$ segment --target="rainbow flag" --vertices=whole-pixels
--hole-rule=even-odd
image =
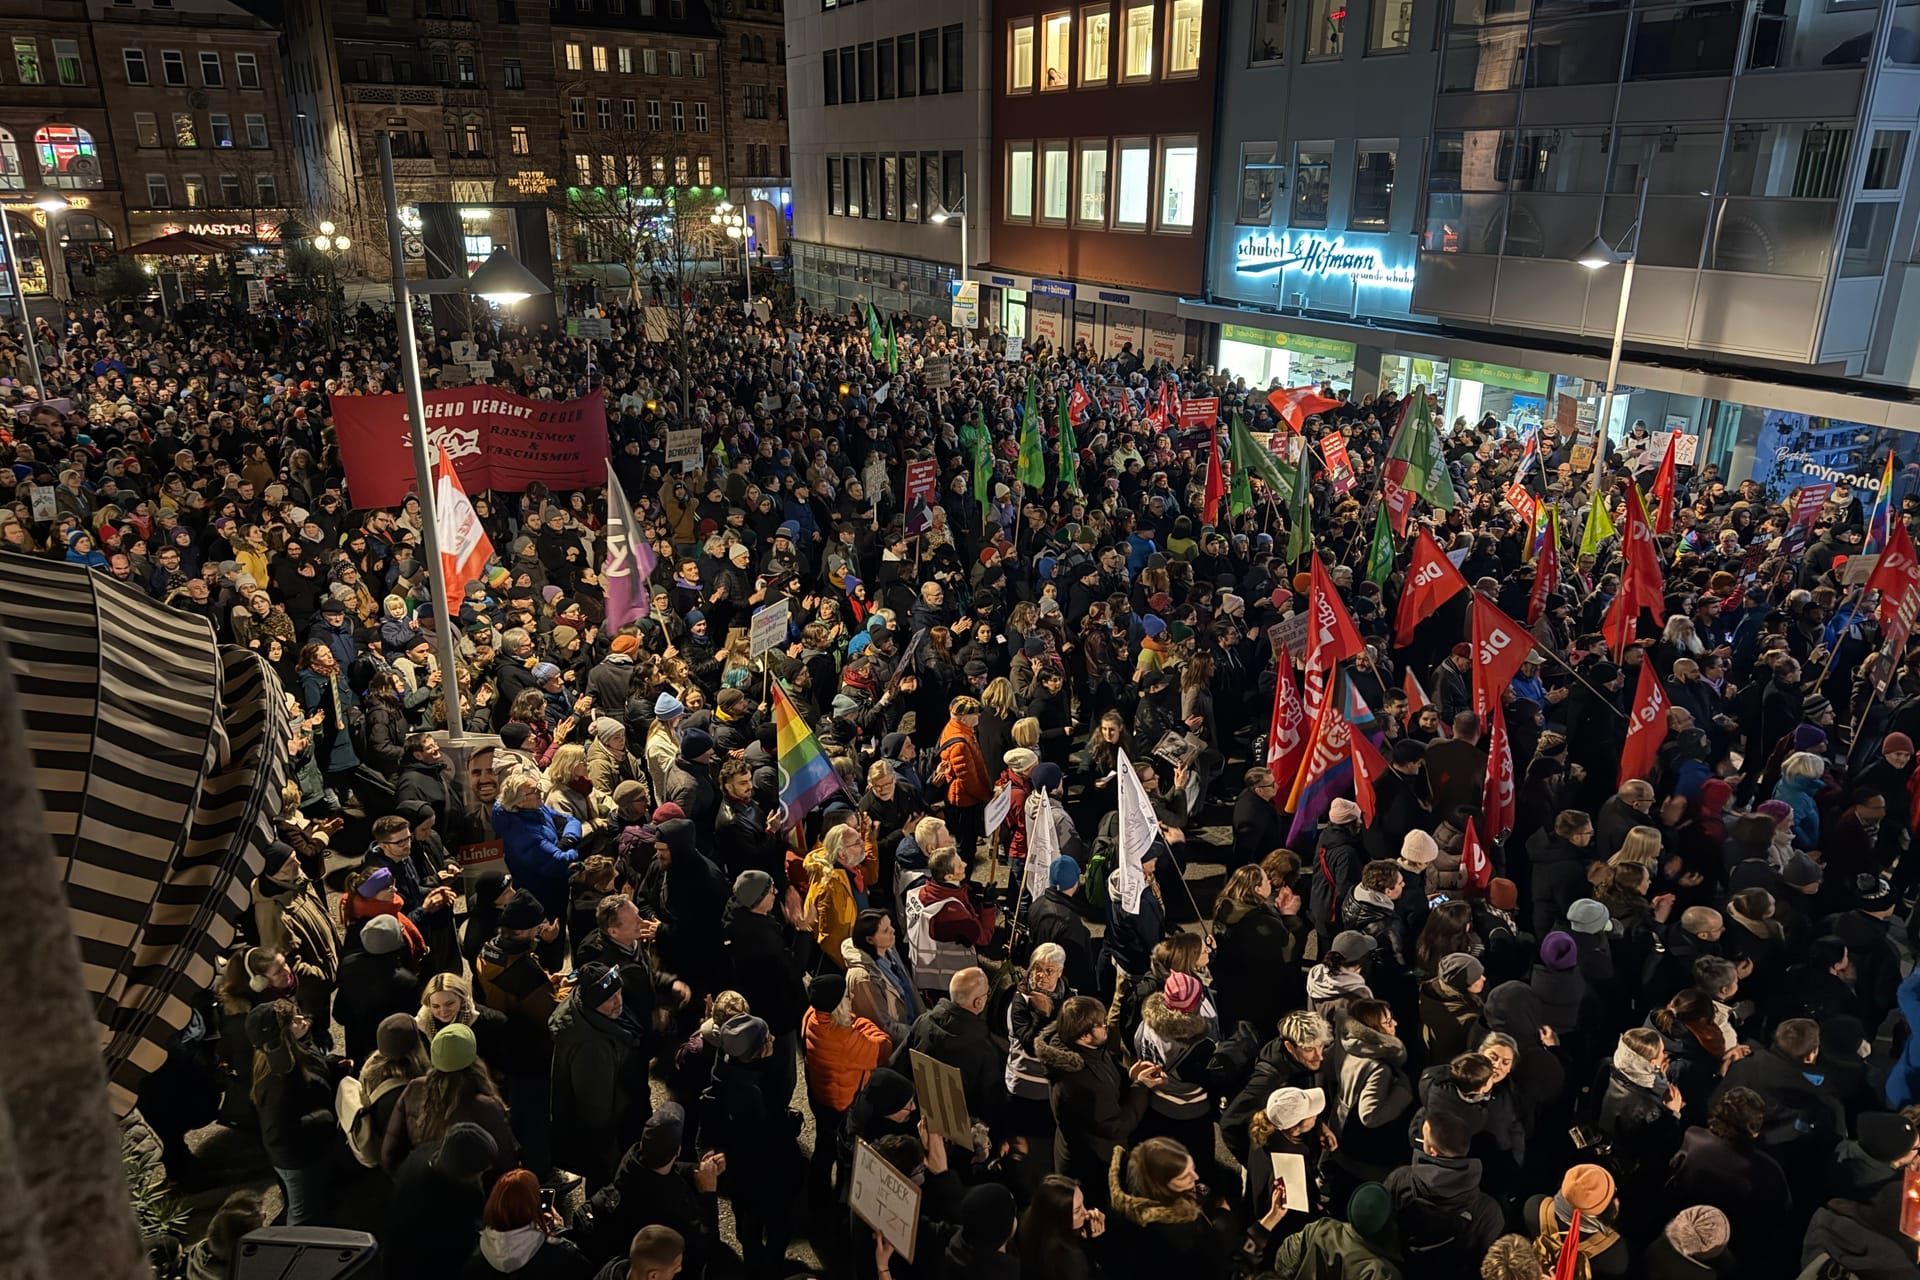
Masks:
[[[1868,534],[1863,554],[1879,554],[1884,551],[1891,517],[1891,499],[1895,468],[1895,455],[1890,451],[1885,463],[1880,490],[1869,517]]]
[[[777,740],[777,764],[782,815],[785,826],[794,827],[814,807],[841,787],[840,780],[820,746],[815,735],[792,703],[781,682],[775,679],[772,683]]]

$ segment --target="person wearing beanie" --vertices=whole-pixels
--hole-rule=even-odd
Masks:
[[[485,1201],[484,1184],[489,1172],[500,1168],[498,1147],[487,1129],[472,1123],[453,1123],[435,1143],[416,1147],[394,1172],[393,1186],[385,1201],[383,1229],[378,1232],[380,1263],[388,1280],[436,1274],[454,1274],[474,1252],[480,1239]]]
[[[693,992],[716,992],[722,989],[725,968],[724,939],[716,923],[722,920],[730,889],[718,868],[697,847],[696,825],[685,818],[657,819],[655,828],[640,827],[636,834],[652,846],[652,862],[642,876],[635,903],[658,924],[651,940],[661,969],[678,976]]]
[[[360,930],[357,949],[349,949],[341,961],[333,1003],[333,1016],[343,1027],[345,1056],[362,1063],[375,1050],[378,1025],[392,1013],[412,1013],[419,1008],[423,979],[411,966],[407,935],[400,916],[381,915],[365,921]]]
[[[1739,1264],[1728,1248],[1731,1241],[1731,1227],[1727,1215],[1720,1209],[1706,1205],[1697,1205],[1682,1210],[1670,1221],[1646,1253],[1646,1274],[1649,1280],[1710,1280],[1735,1274]]]
[[[538,950],[558,938],[558,928],[538,899],[524,888],[515,888],[499,911],[497,932],[482,946],[473,968],[476,998],[505,1017],[506,1024],[500,1037],[504,1052],[487,1062],[512,1106],[513,1124],[528,1166],[544,1176],[551,1171],[547,1121],[552,1048],[551,1021],[564,989],[561,979],[547,969]]]
[[[326,1225],[331,1214],[335,1166],[344,1156],[342,1134],[333,1113],[330,1061],[310,1041],[311,1024],[292,998],[278,998],[254,1007],[243,1023],[251,1045],[249,1094],[259,1121],[261,1142],[283,1187],[289,1225]]]
[[[1050,868],[1048,888],[1028,904],[1025,928],[1035,944],[1049,943],[1059,946],[1064,953],[1063,970],[1064,981],[1073,991],[1084,993],[1095,989],[1094,966],[1096,948],[1079,906],[1082,868],[1072,855],[1058,855]]]
[[[717,1188],[726,1163],[720,1153],[708,1151],[697,1162],[681,1160],[689,1121],[681,1104],[665,1100],[647,1118],[640,1140],[628,1149],[612,1183],[589,1200],[596,1240],[606,1240],[620,1255],[612,1266],[616,1280],[628,1280],[628,1245],[641,1232],[674,1231],[683,1241],[683,1276],[704,1276],[717,1249],[725,1248],[718,1239],[719,1215]]]
[[[791,1070],[776,1074],[772,1060],[774,1040],[765,1021],[748,1013],[727,1018],[708,1038],[719,1050],[710,1085],[702,1097],[701,1141],[724,1155],[726,1190],[733,1205],[741,1251],[748,1275],[779,1275],[792,1231],[790,1210],[794,1187],[804,1174],[795,1140],[798,1126],[787,1123],[793,1088]]]
[[[679,737],[686,712],[683,704],[671,693],[663,690],[655,699],[652,709],[652,720],[648,727],[644,748],[651,791],[656,798],[664,796],[668,775],[680,753]]]
[[[1403,888],[1394,904],[1407,939],[1416,939],[1425,925],[1431,909],[1429,899],[1440,851],[1434,837],[1422,830],[1412,829],[1404,835],[1395,860],[1400,870]]]
[[[1487,1033],[1482,997],[1487,981],[1482,961],[1465,952],[1449,953],[1438,962],[1435,976],[1422,983],[1419,989],[1419,1017],[1430,1063],[1447,1063],[1460,1054],[1477,1049]]]
[[[947,1245],[943,1259],[946,1275],[967,1277],[971,1280],[1017,1280],[1021,1273],[1018,1260],[1005,1252],[1013,1237],[1018,1208],[1011,1192],[997,1183],[988,1182],[970,1188],[962,1198],[958,1214],[959,1228]]]
[[[277,839],[267,846],[264,870],[253,883],[253,914],[261,949],[283,956],[295,979],[295,997],[313,1025],[314,1042],[324,1049],[332,1047],[331,1035],[321,1033],[327,1022],[339,966],[339,940],[335,925],[329,917],[323,891],[310,877],[295,848]]]
[[[1358,806],[1345,798],[1338,798],[1330,806],[1327,821],[1319,833],[1308,899],[1308,914],[1324,945],[1338,930],[1346,927],[1344,913],[1348,898],[1368,860],[1364,844],[1364,826]]]
[[[1920,1132],[1904,1115],[1894,1112],[1869,1112],[1861,1114],[1855,1124],[1856,1136],[1839,1144],[1825,1180],[1826,1197],[1862,1202],[1870,1201],[1885,1187],[1901,1180],[1906,1170],[1920,1160]]]
[[[686,727],[681,730],[678,753],[667,772],[663,786],[656,794],[660,800],[678,805],[686,819],[694,823],[697,845],[703,854],[712,855],[714,826],[718,815],[719,795],[715,777],[717,767],[715,742],[705,729]]]
[[[586,776],[591,782],[595,804],[603,806],[618,787],[634,778],[634,772],[627,749],[626,726],[621,720],[608,715],[599,715],[591,723],[592,739],[586,751]]]
[[[884,1027],[854,1013],[847,1000],[848,982],[843,974],[830,970],[813,977],[807,987],[807,1011],[802,1015],[800,1033],[804,1055],[804,1072],[809,1109],[815,1119],[815,1133],[837,1134],[846,1113],[867,1077],[886,1062],[893,1048]],[[808,1167],[809,1205],[830,1206],[838,1143],[816,1141]]]
[[[764,1021],[775,1041],[770,1066],[772,1093],[784,1087],[790,1097],[796,1084],[800,1026],[806,1007],[806,973],[793,948],[793,930],[777,910],[780,900],[773,877],[760,869],[747,869],[736,877],[721,927],[728,986],[745,997],[752,1012]]]
[[[647,1065],[653,1042],[653,1029],[641,1024],[626,1011],[621,971],[598,961],[580,966],[570,994],[552,1018],[552,1158],[560,1167],[585,1177],[589,1196],[611,1181],[622,1155],[640,1136],[651,1107]]]
[[[491,1137],[497,1159],[496,1172],[501,1172],[518,1162],[519,1150],[504,1102],[490,1071],[478,1061],[478,1043],[472,1026],[456,1021],[437,1030],[427,1044],[428,1072],[405,1085],[378,1151],[381,1166],[391,1172],[398,1170],[411,1152],[421,1147],[431,1148],[451,1127],[462,1124],[479,1127]]]

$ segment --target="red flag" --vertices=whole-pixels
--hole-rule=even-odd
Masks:
[[[1549,508],[1546,530],[1537,559],[1534,583],[1530,592],[1527,621],[1529,626],[1536,625],[1544,614],[1547,596],[1558,591],[1560,586],[1560,553],[1558,543],[1557,514],[1555,508]]]
[[[1647,779],[1653,770],[1658,750],[1668,731],[1668,697],[1663,685],[1654,672],[1652,663],[1643,659],[1637,684],[1634,709],[1629,722],[1618,781],[1620,786],[1630,779]]]
[[[1579,1273],[1579,1248],[1581,1241],[1582,1215],[1578,1208],[1574,1208],[1570,1215],[1570,1224],[1565,1234],[1560,1254],[1556,1262],[1553,1280],[1577,1280]]]
[[[1485,721],[1533,647],[1532,635],[1497,607],[1476,593],[1472,602],[1473,682],[1473,710]]]
[[[1876,613],[1896,660],[1905,646],[1914,625],[1916,612],[1920,610],[1920,564],[1916,563],[1915,547],[1903,519],[1892,519],[1886,547],[1866,584],[1867,590],[1881,593]]]
[[[1461,853],[1461,869],[1463,876],[1463,888],[1474,896],[1484,896],[1493,877],[1491,862],[1475,828],[1473,820],[1469,815],[1463,834]]]
[[[1403,686],[1409,705],[1408,714],[1410,718],[1418,714],[1421,709],[1431,704],[1431,700],[1411,668],[1404,672]],[[1920,771],[1916,771],[1916,775],[1920,777]]]
[[[1276,687],[1266,751],[1266,766],[1273,774],[1279,787],[1275,801],[1276,807],[1286,812],[1286,801],[1306,755],[1306,731],[1308,722],[1295,680],[1291,658],[1284,644],[1277,649]]]
[[[1657,616],[1664,611],[1665,603],[1663,577],[1650,521],[1637,486],[1629,484],[1623,543],[1623,565],[1620,589],[1609,608],[1602,627],[1608,642],[1616,655],[1633,639],[1641,609],[1651,609]]]
[[[1651,490],[1656,506],[1653,528],[1656,535],[1667,535],[1673,531],[1676,478],[1675,474],[1677,440],[1679,432],[1670,434],[1664,455],[1656,473]]]
[[[1304,433],[1304,423],[1307,418],[1339,406],[1341,401],[1320,395],[1317,386],[1307,385],[1301,387],[1277,389],[1269,394],[1269,402],[1277,415],[1297,433]]]
[[[1403,487],[1391,477],[1383,477],[1383,499],[1387,505],[1390,521],[1397,537],[1405,537],[1409,521],[1417,495]]]
[[[1502,704],[1497,697],[1492,703],[1488,714],[1489,732],[1487,738],[1489,756],[1482,800],[1482,812],[1487,822],[1489,836],[1496,840],[1504,838],[1513,828],[1516,809],[1516,796],[1514,762]]]
[[[1920,770],[1916,770],[1907,783],[1910,802],[1909,807],[1909,827],[1920,827]]]
[[[1354,774],[1356,800],[1369,826],[1375,822],[1377,807],[1376,787],[1386,773],[1388,766],[1386,759],[1364,733],[1356,729],[1348,734]]]
[[[1316,716],[1325,687],[1326,676],[1343,660],[1357,655],[1363,647],[1357,631],[1317,551],[1311,556],[1311,580],[1308,605],[1308,654],[1305,668],[1307,693],[1306,712],[1309,720]]]
[[[1402,647],[1411,643],[1416,625],[1459,592],[1469,588],[1460,571],[1446,555],[1427,529],[1421,528],[1416,534],[1408,575],[1403,586],[1395,620],[1395,642]]]
[[[1081,383],[1076,380],[1069,391],[1068,408],[1070,421],[1077,424],[1085,419],[1093,403]]]
[[[467,585],[482,578],[493,549],[443,444],[439,449],[435,480],[436,494],[437,538],[444,578],[449,594],[457,600],[463,597]]]
[[[1219,438],[1217,418],[1209,427],[1209,458],[1202,510],[1203,522],[1212,526],[1216,521],[1220,503],[1226,492]]]

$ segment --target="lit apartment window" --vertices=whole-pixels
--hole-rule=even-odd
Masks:
[[[576,172],[581,183],[590,185],[592,181],[592,157],[586,154],[575,154],[574,159]]]
[[[1105,140],[1078,143],[1077,177],[1078,197],[1075,220],[1078,224],[1088,226],[1104,226],[1106,217],[1108,170],[1108,146]]]
[[[187,174],[182,176],[186,207],[190,208],[202,208],[206,206],[206,190],[203,176],[195,174]]]
[[[1123,81],[1138,81],[1150,79],[1153,73],[1153,41],[1154,7],[1150,4],[1135,4],[1127,6],[1123,13],[1123,64],[1121,77]]]
[[[1373,0],[1370,24],[1368,50],[1370,54],[1407,52],[1410,45],[1413,0]]]
[[[684,155],[674,156],[674,182],[679,185],[687,185],[689,181],[690,165],[689,158]]]
[[[657,74],[657,53],[653,48],[642,49],[642,67],[643,73],[650,76]]]
[[[1312,0],[1309,9],[1308,43],[1306,57],[1310,60],[1339,58],[1344,48],[1344,28],[1348,7],[1347,0]]]
[[[681,73],[681,56],[679,52],[674,50],[668,50],[668,75],[677,76]]]
[[[530,155],[530,138],[528,126],[523,125],[511,125],[510,130],[511,152],[516,155]]]
[[[55,39],[51,42],[58,82],[63,85],[80,85],[84,83],[84,75],[78,42],[70,39]]]
[[[578,71],[583,69],[583,63],[582,46],[577,43],[567,43],[564,47],[564,58],[566,68],[571,71]]]
[[[706,66],[706,55],[702,52],[694,52],[691,56],[691,75],[696,78],[703,78],[707,75]]]
[[[697,158],[696,171],[696,181],[698,185],[711,185],[713,178],[712,161],[710,155],[702,155]]]
[[[1047,15],[1042,21],[1042,88],[1050,90],[1067,88],[1070,83],[1071,33],[1072,21],[1069,13]]]
[[[1168,62],[1167,71],[1169,76],[1195,75],[1199,70],[1202,23],[1202,0],[1171,0],[1168,11]]]
[[[1120,139],[1116,143],[1117,158],[1115,177],[1113,227],[1126,229],[1146,229],[1151,204],[1152,146],[1150,139]]]
[[[606,46],[592,46],[592,62],[593,70],[597,72],[605,72],[609,70],[608,52]]]
[[[1081,10],[1081,60],[1080,81],[1082,85],[1105,84],[1109,77],[1111,11],[1106,6]]]
[[[1040,221],[1064,225],[1069,216],[1071,166],[1069,145],[1065,141],[1043,143],[1040,150]]]
[[[625,74],[631,74],[633,69],[632,49],[622,47],[617,52],[617,66],[620,73]]]
[[[1198,190],[1197,139],[1187,138],[1161,141],[1161,192],[1158,224],[1161,230],[1191,231],[1195,224],[1195,206]]]
[[[210,113],[209,118],[209,129],[210,145],[217,148],[232,148],[234,141],[230,115],[226,113]]]
[[[13,37],[12,44],[17,78],[22,85],[39,85],[44,83],[44,75],[36,39],[29,37]]]
[[[193,148],[198,146],[195,118],[189,113],[172,113],[174,145],[183,148]]]
[[[1034,80],[1035,28],[1030,20],[1014,23],[1010,30],[1008,92],[1013,93],[1023,93],[1032,90]]]
[[[1007,156],[1007,197],[1006,216],[1009,221],[1030,221],[1033,215],[1035,150],[1032,143],[1009,144]]]

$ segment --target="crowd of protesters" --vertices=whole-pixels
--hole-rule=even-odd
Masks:
[[[186,1134],[213,1120],[258,1138],[291,1223],[372,1230],[388,1277],[784,1277],[803,1239],[825,1273],[881,1280],[957,1277],[1648,1277],[1920,1276],[1900,1223],[1903,1180],[1920,1147],[1920,1056],[1905,1032],[1920,1007],[1905,940],[1920,864],[1909,852],[1920,686],[1844,576],[1875,515],[1875,494],[1836,488],[1802,540],[1780,495],[1682,466],[1662,600],[1622,646],[1599,636],[1622,566],[1619,536],[1581,540],[1593,477],[1550,425],[1527,442],[1495,422],[1440,424],[1457,505],[1416,514],[1472,585],[1396,637],[1412,539],[1369,581],[1365,563],[1401,397],[1337,390],[1301,425],[1227,369],[966,338],[902,315],[888,344],[854,314],[697,315],[681,368],[618,309],[607,342],[514,323],[428,340],[429,374],[474,340],[503,388],[541,399],[605,394],[614,470],[658,557],[648,617],[606,625],[604,492],[474,494],[497,557],[481,578],[430,598],[418,507],[356,508],[330,435],[330,398],[399,390],[392,336],[371,319],[330,347],[298,315],[191,307],[169,319],[77,311],[37,321],[49,404],[10,415],[0,489],[0,551],[77,562],[254,650],[281,676],[295,731],[274,844],[215,990],[141,1100],[180,1186],[204,1178]],[[1351,482],[1311,451],[1311,546],[1365,646],[1341,664],[1388,764],[1366,815],[1350,787],[1298,829],[1283,812],[1295,783],[1264,768],[1277,658],[1270,629],[1308,608],[1314,589],[1282,495],[1209,503],[1212,422],[1167,419],[1168,396],[1219,398],[1219,430],[1343,437]],[[1517,790],[1512,829],[1471,873],[1490,744],[1472,707],[1474,595],[1530,622],[1535,651],[1500,692]],[[772,679],[818,738],[839,788],[806,814],[784,813]],[[852,1167],[866,1147],[920,1188],[912,1256],[851,1211]],[[1666,691],[1668,734],[1645,777],[1618,777],[1643,663]],[[960,1143],[924,1121],[913,1055],[957,1068],[974,1136]],[[1158,823],[1130,911],[1116,794],[1125,755]],[[1599,474],[1617,528],[1664,446],[1637,423]],[[1502,497],[1516,481],[1557,512],[1563,572],[1535,602],[1536,529]],[[227,1202],[189,1262],[216,1277],[264,1209],[250,1191]],[[750,659],[747,620],[779,598],[791,603],[788,643]],[[1034,403],[1045,423],[1045,481],[1021,483],[1022,415]],[[665,430],[699,425],[706,462],[669,470]],[[934,501],[904,509],[905,468],[935,462]],[[1024,859],[1052,850],[1044,892],[1022,891]],[[985,431],[989,492],[974,493],[973,431]],[[368,1179],[383,1187],[371,1221],[347,1209]],[[1073,398],[1074,440],[1061,449],[1054,406]],[[445,700],[457,693],[467,735],[447,742]],[[440,667],[439,627],[454,627],[459,669]],[[8,337],[0,372],[26,373]]]

